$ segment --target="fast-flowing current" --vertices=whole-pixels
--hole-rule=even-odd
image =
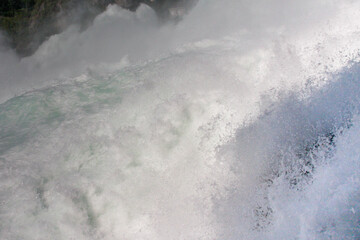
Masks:
[[[200,2],[178,23],[160,23],[150,8],[142,6],[134,13],[112,6],[96,18],[92,26],[84,31],[73,25],[63,33],[50,37],[32,56],[20,59],[3,44],[0,52],[0,239],[11,240],[246,240],[268,239],[279,240],[360,239],[360,27],[360,2],[351,0],[296,1],[274,0],[205,0]]]

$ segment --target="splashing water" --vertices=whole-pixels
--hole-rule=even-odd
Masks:
[[[19,60],[10,51],[2,50],[0,70],[1,81],[0,134],[0,239],[12,239],[236,239],[360,239],[360,233],[360,159],[359,146],[360,122],[358,114],[360,103],[359,29],[360,3],[353,1],[292,2],[278,1],[200,1],[187,17],[176,26],[158,26],[150,9],[142,6],[137,13],[130,13],[113,6],[95,20],[94,25],[80,34],[75,27],[51,38],[31,57]]]

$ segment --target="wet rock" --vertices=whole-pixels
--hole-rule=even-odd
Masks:
[[[157,14],[160,21],[179,21],[197,0],[3,0],[0,4],[0,28],[9,40],[10,44],[20,56],[28,56],[35,52],[38,47],[52,35],[59,33],[63,31],[72,24],[79,24],[84,31],[92,22],[95,17],[106,9],[109,4],[116,4],[131,11],[135,11],[142,3],[150,6]]]

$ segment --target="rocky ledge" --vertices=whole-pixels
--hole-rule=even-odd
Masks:
[[[54,34],[60,33],[72,24],[80,24],[83,30],[88,27],[96,16],[105,10],[109,4],[116,4],[131,11],[135,11],[142,3],[150,6],[157,14],[160,21],[171,20],[176,21],[180,19],[190,8],[197,0],[0,0],[0,28],[7,37],[9,43],[16,51],[21,56],[27,56],[32,54],[39,46],[43,42],[49,37]]]

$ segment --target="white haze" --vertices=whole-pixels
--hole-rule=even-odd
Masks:
[[[270,50],[276,41],[282,46],[283,39],[288,46],[288,38],[296,37],[299,32],[313,47],[324,40],[322,35],[330,34],[336,28],[331,24],[341,17],[341,27],[337,26],[342,33],[348,27],[354,27],[352,17],[349,22],[345,19],[344,8],[352,8],[345,1],[320,1],[315,2],[310,0],[294,2],[280,1],[217,1],[212,0],[208,1],[200,1],[195,8],[183,21],[176,25],[171,24],[159,26],[155,13],[149,8],[143,5],[135,14],[111,5],[107,11],[96,18],[93,25],[83,32],[79,32],[79,27],[73,26],[63,33],[50,37],[33,56],[19,60],[11,50],[1,49],[1,96],[2,101],[13,95],[19,94],[19,90],[25,91],[30,88],[38,88],[38,85],[48,85],[56,79],[78,76],[88,70],[95,69],[107,70],[134,63],[167,54],[188,43],[218,39],[239,34],[245,36],[240,39],[245,46],[243,51],[262,48]]]
[[[0,48],[0,147],[0,239],[227,239],[358,239],[360,235],[359,225],[360,199],[359,131],[360,78],[359,61],[360,37],[360,2],[351,0],[295,1],[275,0],[269,1],[203,0],[178,24],[160,24],[151,8],[142,5],[135,14],[112,5],[96,18],[92,26],[82,32],[74,25],[43,43],[34,55],[19,60],[6,46]]]

